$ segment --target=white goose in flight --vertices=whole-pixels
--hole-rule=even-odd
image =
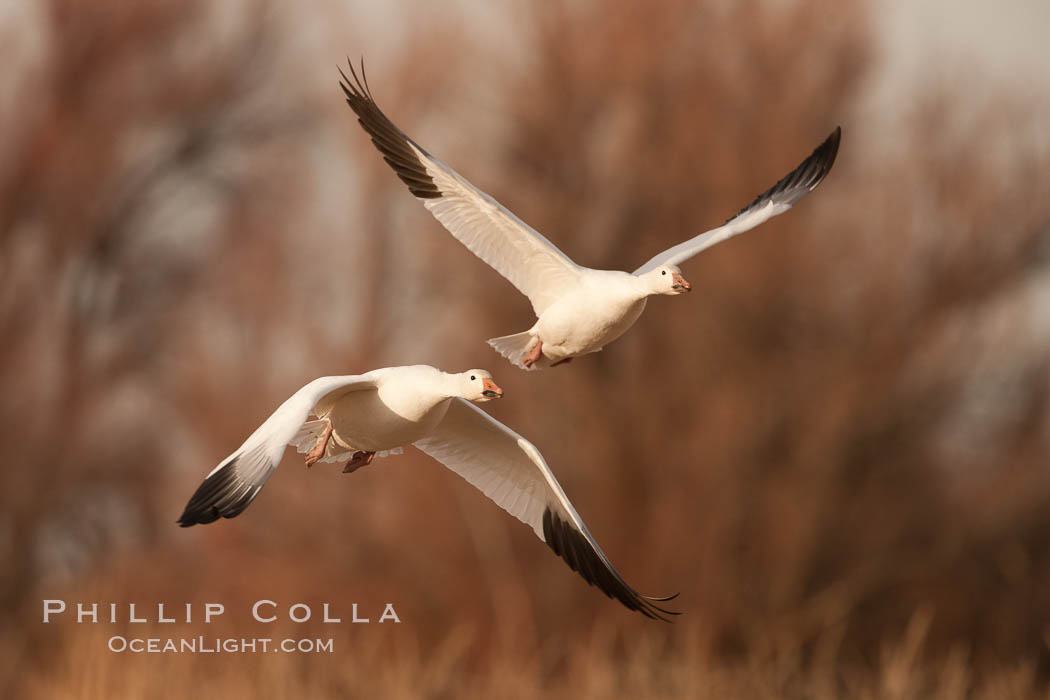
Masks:
[[[840,128],[836,128],[805,161],[726,223],[659,253],[632,273],[590,269],[576,264],[550,241],[410,139],[380,109],[370,94],[363,68],[360,80],[351,64],[352,81],[340,70],[346,101],[386,161],[424,206],[465,246],[501,274],[530,299],[538,321],[527,331],[488,340],[489,344],[512,363],[527,370],[555,365],[598,350],[627,331],[641,315],[649,296],[682,294],[692,289],[677,266],[711,246],[750,229],[789,209],[819,185],[833,165],[840,141]]]
[[[306,464],[349,459],[343,473],[368,465],[375,456],[401,452],[402,447],[411,443],[465,479],[509,513],[531,527],[538,537],[587,581],[628,608],[658,620],[676,614],[657,605],[673,598],[642,596],[625,582],[595,541],[537,449],[531,443],[472,404],[504,396],[487,371],[476,369],[453,375],[426,365],[381,368],[359,375],[321,377],[295,392],[235,451],[210,472],[192,496],[177,523],[184,527],[235,517],[251,503],[279,463],[289,443],[307,454]]]

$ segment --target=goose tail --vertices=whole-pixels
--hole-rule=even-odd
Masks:
[[[539,339],[528,331],[515,334],[494,338],[487,341],[497,352],[517,367],[528,370],[537,369],[536,365],[527,368],[523,363],[525,357]]]

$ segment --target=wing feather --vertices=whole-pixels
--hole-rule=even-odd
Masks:
[[[815,189],[829,173],[837,155],[841,134],[841,127],[836,127],[823,143],[795,169],[721,226],[703,233],[658,254],[632,273],[641,275],[664,264],[679,264],[693,257],[707,248],[753,228],[779,214],[785,212]]]
[[[300,389],[288,399],[233,453],[212,470],[191,497],[178,521],[184,527],[213,522],[220,517],[231,518],[241,513],[255,498],[279,463],[288,444],[298,444],[304,440],[303,427],[318,402],[334,400],[347,392],[375,388],[379,370],[361,375],[333,376],[316,379]]]
[[[388,164],[409,189],[454,237],[503,276],[529,298],[537,315],[577,284],[582,269],[541,234],[529,226],[487,194],[476,188],[456,172],[432,156],[400,130],[380,109],[370,94],[362,65],[361,79],[350,64],[351,80],[340,68],[341,85],[348,104]]]
[[[462,399],[454,399],[440,425],[427,437],[415,443],[420,449],[468,481],[510,514],[527,524],[559,556],[586,581],[629,608],[652,618],[667,620],[667,616],[677,614],[656,604],[675,597],[651,597],[642,595],[626,583],[593,538],[558,483],[539,451],[528,441],[472,404]]]

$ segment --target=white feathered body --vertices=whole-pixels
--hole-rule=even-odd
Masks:
[[[349,392],[333,400],[318,403],[314,413],[320,418],[329,420],[333,428],[332,437],[339,446],[347,450],[360,450],[382,452],[411,444],[432,432],[445,416],[451,397],[442,390],[444,384],[439,372],[428,366],[416,366],[385,375],[374,390]]]
[[[619,338],[637,321],[646,306],[647,294],[633,275],[616,271],[587,270],[577,288],[566,294],[543,311],[529,333],[543,342],[542,355],[551,362],[599,351],[607,344]]]

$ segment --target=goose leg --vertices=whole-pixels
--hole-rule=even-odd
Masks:
[[[375,456],[376,452],[372,451],[357,451],[347,463],[343,469],[343,473],[350,473],[362,467],[366,466],[372,462]]]
[[[542,353],[542,341],[538,340],[536,344],[529,352],[523,360],[523,365],[527,368],[532,366],[537,361],[538,361]]]
[[[327,445],[331,437],[333,430],[333,426],[329,423],[322,437],[319,438],[316,444],[307,455],[305,459],[305,463],[308,468],[324,456]]]

